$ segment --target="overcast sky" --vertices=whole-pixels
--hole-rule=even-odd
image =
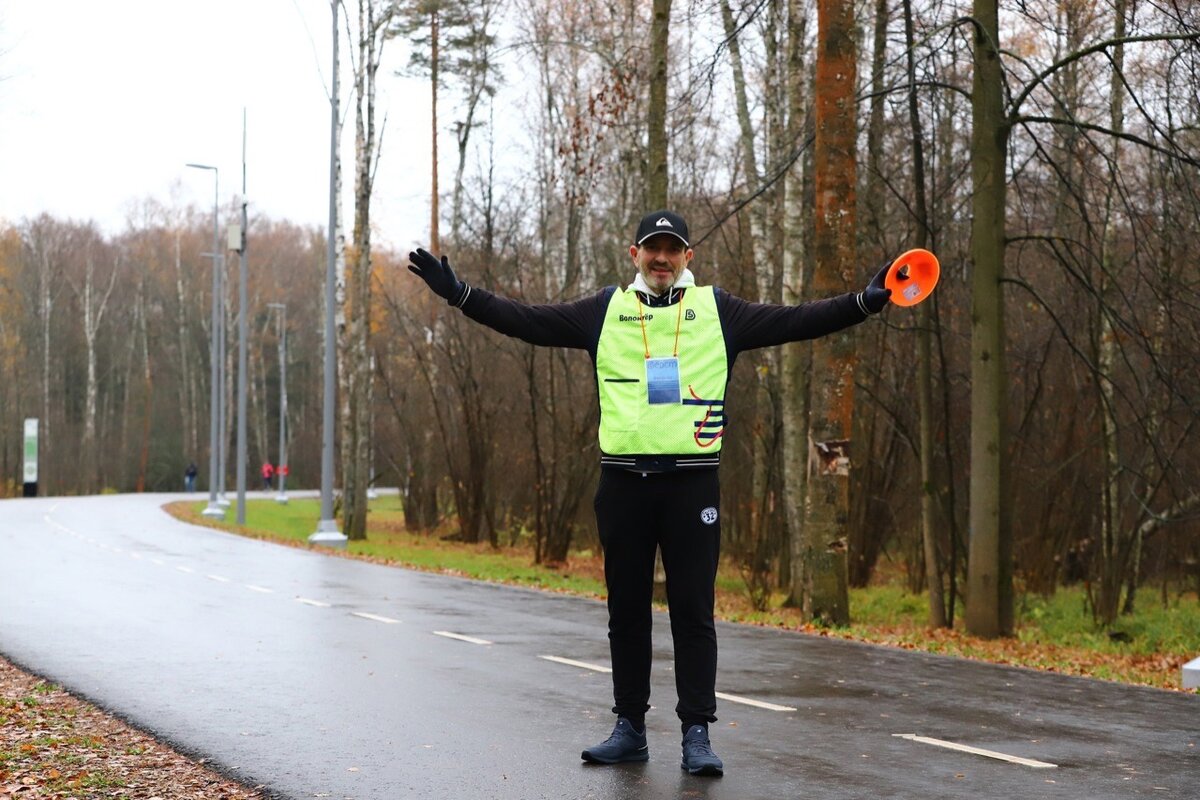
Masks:
[[[167,203],[212,208],[212,173],[184,168],[188,161],[218,166],[222,204],[241,189],[242,114],[247,116],[247,194],[253,210],[299,223],[326,226],[328,214],[329,110],[327,90],[331,52],[331,11],[325,0],[0,0],[0,219],[12,223],[45,211],[60,217],[95,220],[109,234],[123,231],[132,203],[151,196]],[[379,79],[379,112],[389,114],[372,216],[379,229],[381,243],[404,248],[428,238],[428,83],[391,74],[409,58],[405,42],[389,41]],[[343,137],[345,187],[343,201],[349,223],[353,135],[352,118]],[[346,105],[351,87],[343,76],[340,93]],[[341,42],[343,73],[347,64],[344,30]]]

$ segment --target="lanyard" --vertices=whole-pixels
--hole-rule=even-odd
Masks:
[[[638,304],[639,316],[643,336],[645,357],[648,361],[651,357],[645,323],[645,316],[640,299],[640,295],[635,289],[635,298]],[[677,322],[674,344],[674,348],[672,357],[678,357],[678,346],[681,320],[682,318],[682,301],[683,295],[681,289],[681,296],[678,303]]]

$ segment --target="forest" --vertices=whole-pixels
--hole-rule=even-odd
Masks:
[[[447,254],[462,280],[529,303],[565,302],[634,279],[627,251],[638,218],[666,204],[689,219],[697,279],[756,302],[792,303],[861,289],[882,263],[915,246],[936,252],[943,274],[933,298],[913,309],[892,307],[832,344],[800,343],[743,354],[731,375],[722,471],[724,549],[760,600],[781,587],[812,603],[814,550],[838,557],[837,580],[864,586],[882,559],[902,564],[912,590],[929,594],[931,621],[993,635],[1011,629],[1011,594],[1085,582],[1094,616],[1108,622],[1131,607],[1137,586],[1200,591],[1200,5],[1174,0],[614,0],[605,4],[536,0],[348,0],[342,43],[350,74],[341,136],[354,135],[356,159],[338,170],[353,195],[354,219],[337,222],[338,477],[347,534],[366,537],[366,485],[399,486],[408,528],[498,545],[528,541],[540,563],[561,562],[572,548],[596,546],[591,501],[598,474],[596,379],[584,353],[535,348],[478,326],[432,295],[405,268],[408,254],[371,243],[373,163],[391,158],[374,97],[381,49],[401,48],[434,97],[430,133],[446,146],[413,170],[430,183],[429,250]],[[237,254],[212,259],[213,210],[146,197],[131,208],[123,232],[44,214],[0,222],[0,497],[21,494],[22,419],[39,418],[41,494],[179,491],[190,461],[208,484],[212,268],[225,270],[225,402],[231,410],[236,377]],[[279,453],[280,340],[286,324],[288,486],[314,489],[320,482],[323,326],[328,233],[251,211],[248,223],[248,474]],[[842,442],[849,457],[844,476],[823,468],[815,443]],[[813,485],[832,480],[843,500],[818,520]],[[220,234],[240,219],[238,200],[220,198]],[[829,415],[834,396],[853,400],[839,420]],[[233,413],[219,433],[233,453]]]

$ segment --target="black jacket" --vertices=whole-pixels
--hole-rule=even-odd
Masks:
[[[535,345],[573,348],[587,351],[595,367],[597,348],[608,305],[616,287],[606,287],[593,294],[571,302],[548,304],[525,304],[475,287],[465,286],[454,303],[470,318],[499,332]],[[864,321],[866,316],[852,293],[792,306],[749,302],[714,286],[715,301],[726,348],[728,369],[732,369],[737,355],[743,351],[824,336]],[[678,456],[639,456],[637,470],[662,471],[687,466],[690,457]],[[687,289],[673,289],[658,297],[641,294],[642,302],[651,307],[672,306],[682,298]],[[712,467],[712,456],[704,456]]]

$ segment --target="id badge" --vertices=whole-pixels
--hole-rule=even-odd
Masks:
[[[659,404],[679,404],[681,401],[678,357],[648,358],[646,364],[648,403],[652,405]]]

